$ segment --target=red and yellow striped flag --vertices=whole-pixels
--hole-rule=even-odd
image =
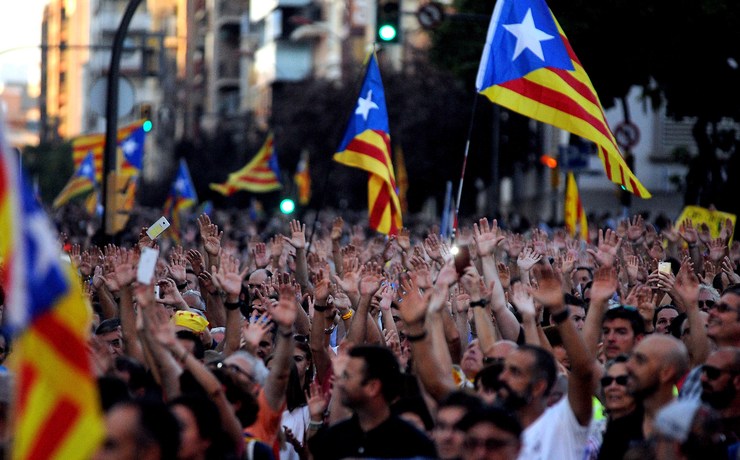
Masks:
[[[298,193],[298,200],[299,204],[305,206],[310,202],[311,196],[311,178],[309,166],[309,155],[308,151],[303,151],[294,175],[294,180]]]
[[[76,170],[84,160],[89,152],[93,152],[96,178],[97,182],[101,184],[103,169],[103,159],[105,140],[105,133],[97,133],[88,135],[78,136],[72,140],[73,156],[74,166]],[[140,128],[144,120],[139,120],[118,130],[117,140],[119,144],[129,138],[133,132]],[[117,151],[118,163],[122,162],[123,153],[119,145]]]
[[[396,173],[396,181],[398,189],[398,195],[402,212],[404,213],[408,212],[407,195],[409,184],[404,155],[400,145],[396,145],[394,152],[395,167]]]
[[[574,237],[579,234],[582,240],[589,241],[589,234],[587,220],[582,204],[573,172],[568,172],[565,193],[564,211],[565,219],[565,226],[568,233]]]
[[[3,326],[14,336],[14,351],[8,363],[16,378],[12,417],[12,459],[88,459],[95,451],[104,434],[102,414],[96,381],[92,374],[87,343],[90,327],[91,310],[83,298],[79,282],[69,266],[64,267],[51,225],[19,170],[14,156],[6,147],[3,130],[0,126],[0,255],[3,265],[2,285],[6,294]]]
[[[642,198],[650,198],[650,194],[628,167],[621,155],[614,136],[607,123],[602,106],[587,74],[573,51],[567,38],[544,0],[499,0],[496,4],[492,17],[476,83],[478,90],[493,102],[529,117],[573,133],[595,143],[607,177],[630,192]]]
[[[230,196],[239,191],[246,191],[258,193],[264,193],[277,190],[281,188],[279,167],[278,166],[277,157],[274,151],[273,134],[270,133],[265,142],[258,152],[244,167],[237,171],[229,174],[227,179],[223,184],[215,183],[210,184],[210,188],[226,196]]]
[[[334,160],[345,165],[369,171],[368,194],[369,227],[381,233],[395,235],[402,226],[402,213],[393,166],[390,155],[390,141],[387,112],[383,87],[379,69],[374,55],[371,55],[367,67],[366,73],[355,110],[338,151],[334,156]]]

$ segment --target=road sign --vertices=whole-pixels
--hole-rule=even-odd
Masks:
[[[624,150],[628,150],[633,148],[639,143],[640,137],[640,131],[636,124],[629,121],[624,121],[617,126],[614,132],[615,138],[619,146]]]
[[[422,28],[429,30],[436,29],[443,22],[445,15],[442,5],[435,2],[422,5],[417,11],[416,16]]]

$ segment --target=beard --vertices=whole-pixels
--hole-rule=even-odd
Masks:
[[[526,406],[531,402],[532,398],[531,386],[529,384],[523,393],[518,393],[509,387],[507,383],[503,382],[500,382],[500,388],[496,398],[496,405],[508,411],[516,411]],[[505,393],[501,394],[501,390],[505,390]]]
[[[637,400],[642,402],[649,397],[656,393],[659,388],[659,383],[657,379],[640,388],[634,388],[628,387],[629,393]]]
[[[719,410],[729,407],[736,395],[736,390],[731,383],[719,391],[707,392],[704,387],[701,396],[702,401],[706,403],[714,409]]]

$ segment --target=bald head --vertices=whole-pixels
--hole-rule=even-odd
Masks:
[[[690,368],[690,362],[687,349],[683,342],[669,335],[658,334],[654,334],[647,337],[640,342],[634,351],[649,352],[656,358],[666,366],[672,367],[675,371],[675,384]]]

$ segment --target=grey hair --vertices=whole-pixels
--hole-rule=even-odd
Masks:
[[[253,376],[255,380],[259,385],[264,387],[269,371],[262,360],[254,355],[244,350],[239,350],[230,355],[236,357],[240,357],[245,360],[249,363],[253,371]]]
[[[202,311],[206,311],[206,305],[200,292],[199,292],[195,290],[187,290],[181,294],[184,300],[186,296],[195,297],[197,298],[197,304],[196,308]]]
[[[710,296],[711,296],[711,300],[718,301],[720,297],[720,294],[718,290],[712,286],[703,283],[699,285],[699,290],[700,294],[703,291],[709,292]]]

